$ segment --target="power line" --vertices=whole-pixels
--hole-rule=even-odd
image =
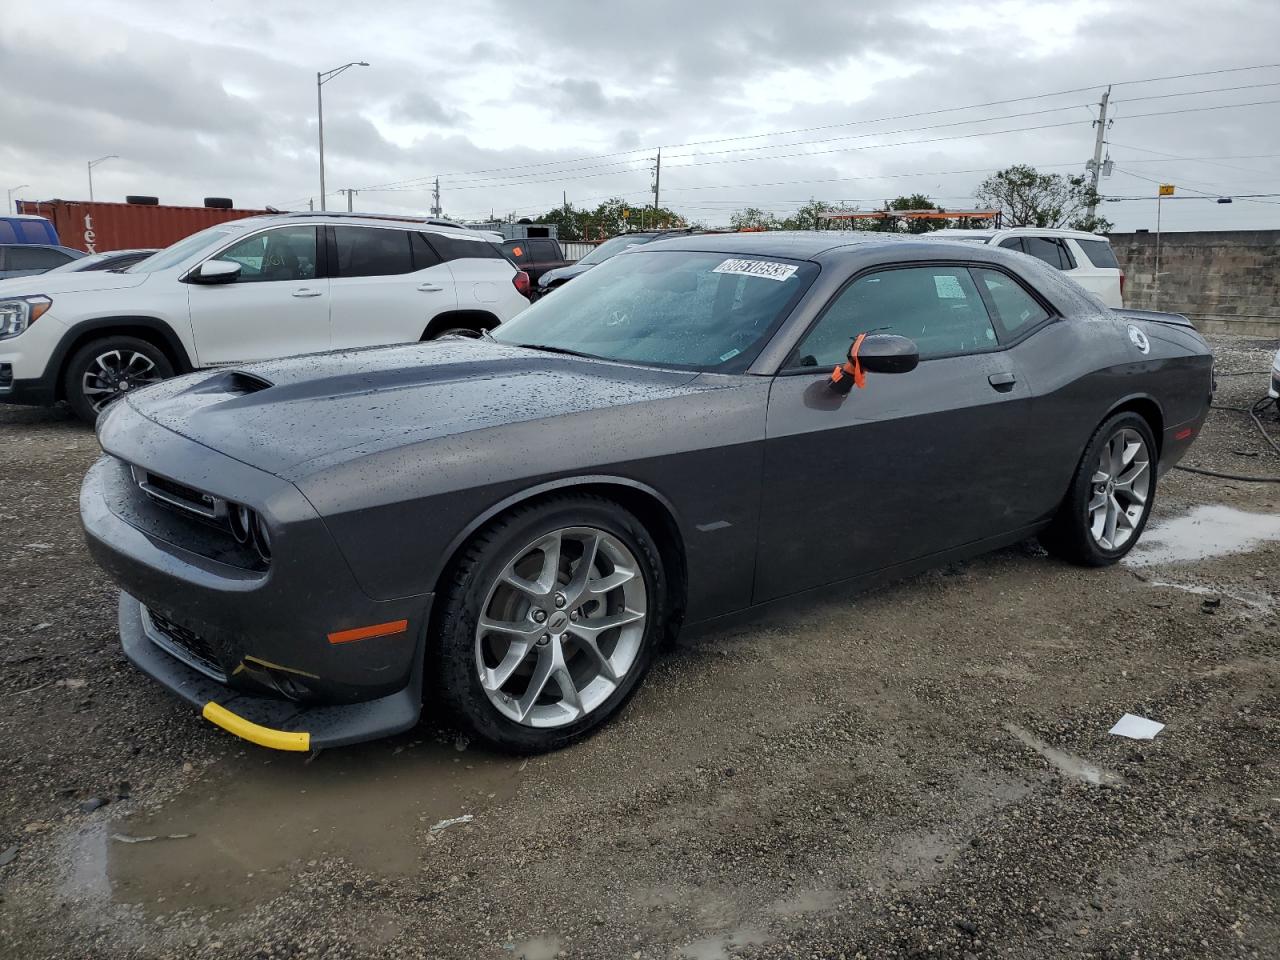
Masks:
[[[946,108],[785,130],[663,145],[668,148],[692,147],[834,129],[850,126],[937,115],[964,110],[1005,105],[1096,90],[1107,84],[1101,83],[1084,87]],[[586,155],[581,157],[448,173],[433,174],[409,179],[365,186],[362,190],[378,190],[424,183],[438,176],[460,176],[559,166],[587,161],[609,159],[615,157],[632,157],[636,154],[651,154],[658,146],[654,145],[620,152]],[[1111,82],[1113,86],[1135,85],[1280,67],[1280,62],[1193,72],[1181,74]],[[624,162],[640,162],[638,157],[633,160]]]

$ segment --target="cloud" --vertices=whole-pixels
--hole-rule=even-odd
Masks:
[[[99,198],[144,192],[178,204],[226,194],[245,205],[303,205],[318,189],[315,72],[362,58],[373,66],[350,70],[323,88],[328,184],[366,188],[359,199],[366,208],[418,213],[428,207],[426,182],[440,174],[445,209],[458,217],[512,209],[533,215],[562,201],[588,205],[611,195],[647,201],[654,148],[663,145],[663,202],[709,223],[723,223],[734,207],[761,206],[785,212],[810,198],[870,203],[918,190],[959,208],[988,170],[1022,161],[1076,173],[1093,151],[1092,112],[1104,84],[1273,61],[1280,9],[1272,0],[1246,0],[1205,15],[1203,5],[1187,0],[819,0],[787,5],[773,0],[646,0],[645,5],[546,0],[535,11],[512,0],[482,0],[436,9],[425,22],[420,2],[386,0],[375,19],[338,0],[222,1],[205,12],[179,16],[157,0],[107,0],[88,8],[74,0],[46,0],[7,11],[0,52],[7,76],[39,78],[8,85],[0,102],[0,181],[31,184],[29,198],[84,197],[86,159],[120,154],[94,171]],[[1111,195],[1146,195],[1154,178],[1223,193],[1280,191],[1280,129],[1269,122],[1274,104],[1144,118],[1141,114],[1280,97],[1280,86],[1203,95],[1191,91],[1280,81],[1276,69],[1115,86],[1108,141],[1118,172],[1102,185]],[[1165,204],[1165,226],[1280,226],[1280,204]],[[1123,227],[1147,226],[1155,206],[1143,201],[1109,204],[1104,210]],[[1002,103],[1054,91],[1076,92]]]

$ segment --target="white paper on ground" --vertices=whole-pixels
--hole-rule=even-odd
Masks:
[[[1108,733],[1138,740],[1152,740],[1164,728],[1165,724],[1132,714],[1126,713],[1111,729]]]

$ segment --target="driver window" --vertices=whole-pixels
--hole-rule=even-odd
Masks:
[[[884,270],[863,276],[840,292],[797,349],[794,366],[828,368],[844,361],[855,337],[860,333],[888,333],[908,337],[918,344],[921,359],[986,351],[997,347],[996,334],[984,303],[966,267],[935,266]]]
[[[233,245],[218,255],[216,259],[229,260],[241,264],[242,269],[236,283],[307,280],[315,278],[317,255],[316,228],[312,226],[290,226],[264,232],[245,239]]]

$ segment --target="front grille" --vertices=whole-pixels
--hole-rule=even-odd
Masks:
[[[153,612],[148,610],[147,617],[154,629],[150,631],[151,639],[174,656],[215,679],[225,683],[226,677],[212,648],[207,641],[195,632]]]

